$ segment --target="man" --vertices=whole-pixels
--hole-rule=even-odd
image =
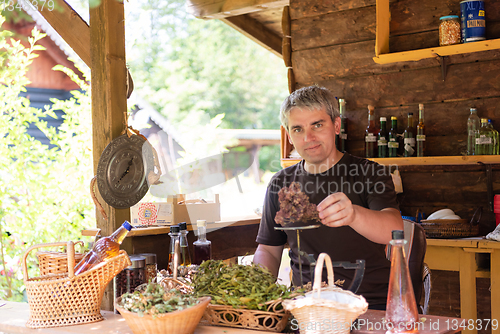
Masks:
[[[358,292],[366,298],[372,309],[385,309],[390,269],[390,263],[385,256],[385,246],[391,239],[391,230],[403,230],[403,223],[396,200],[394,187],[389,171],[376,163],[340,152],[336,149],[335,135],[340,133],[340,118],[334,96],[325,88],[312,86],[303,88],[293,93],[283,102],[280,112],[281,121],[287,132],[288,139],[303,159],[300,163],[280,171],[272,179],[268,187],[264,205],[263,214],[257,238],[258,245],[253,261],[266,267],[277,277],[284,244],[289,243],[294,285],[300,285],[296,231],[275,231],[275,215],[280,209],[278,193],[281,188],[290,186],[291,182],[299,182],[302,190],[307,194],[311,203],[317,204],[321,225],[318,229],[303,230],[300,236],[301,250],[316,257],[322,252],[328,253],[334,261],[345,261],[354,262],[358,259],[366,259],[365,275]],[[354,271],[335,267],[335,280],[344,281],[344,288],[348,287],[353,277]],[[304,283],[310,281],[309,264],[302,256],[302,267]],[[301,222],[307,226],[315,222]]]

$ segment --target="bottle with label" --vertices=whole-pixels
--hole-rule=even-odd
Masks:
[[[189,250],[189,246],[187,236],[189,232],[187,229],[187,225],[186,222],[183,222],[179,224],[180,232],[180,243],[181,257],[180,261],[181,261],[180,265],[183,266],[187,266],[191,265],[191,259]]]
[[[400,230],[392,231],[392,240],[390,241],[391,249],[391,265],[389,281],[385,319],[388,330],[387,333],[414,333],[418,332],[418,326],[417,322],[419,321],[418,312],[408,265],[405,257],[404,246],[407,242],[404,238],[404,232]]]
[[[380,158],[384,158],[388,156],[388,151],[387,153],[388,145],[388,136],[386,130],[386,117],[380,117],[380,129],[378,133],[377,141],[378,147],[378,157]]]
[[[368,125],[365,131],[365,154],[366,158],[373,158],[377,157],[377,138],[378,130],[375,124],[374,106],[370,105],[368,107]]]
[[[493,135],[493,139],[494,143],[493,146],[493,150],[492,154],[494,155],[498,155],[499,153],[499,135],[498,131],[494,129],[491,119],[488,119],[488,128],[492,131]]]
[[[485,118],[481,118],[481,126],[476,136],[476,143],[475,150],[477,155],[493,155],[494,144],[493,133],[488,127],[488,120]]]
[[[410,157],[414,156],[415,150],[415,129],[413,125],[413,113],[411,112],[409,113],[408,114],[408,120],[407,127],[404,131],[404,156],[406,157]]]
[[[391,118],[391,128],[388,134],[388,156],[391,157],[397,157],[398,152],[399,148],[399,142],[397,132],[397,117],[393,116]]]
[[[74,274],[77,275],[89,270],[100,263],[113,257],[118,256],[119,252],[119,247],[132,227],[128,221],[125,221],[115,232],[108,237],[100,238],[94,245],[91,251],[87,253],[84,257],[75,267]]]
[[[417,157],[421,157],[425,156],[425,146],[426,138],[425,134],[424,113],[424,106],[423,104],[419,104],[419,122],[417,125],[416,139],[417,153]]]
[[[193,264],[200,265],[204,261],[211,259],[211,241],[206,239],[206,225],[207,225],[205,220],[197,220],[198,241],[193,242],[194,254],[193,260]]]
[[[480,126],[480,120],[478,116],[477,117],[477,112],[476,108],[470,108],[470,114],[467,121],[467,155],[472,155],[477,154],[475,151],[476,135],[477,137],[478,133]]]
[[[345,111],[346,109],[345,105],[346,103],[344,99],[339,99],[339,107],[341,124],[340,133],[337,137],[337,149],[342,153],[346,152],[347,138],[347,127],[348,129],[347,119]]]
[[[169,228],[171,229],[170,230],[169,235],[171,239],[170,240],[169,255],[167,272],[169,275],[173,275],[174,271],[173,263],[175,254],[175,242],[178,241],[180,245],[180,228],[178,225],[174,225]]]

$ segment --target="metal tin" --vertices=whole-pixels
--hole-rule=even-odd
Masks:
[[[481,0],[465,0],[460,2],[461,15],[462,35],[462,39],[463,43],[473,42],[485,39],[485,13],[484,2]]]

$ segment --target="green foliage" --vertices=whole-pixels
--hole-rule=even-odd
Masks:
[[[192,125],[196,120],[190,118],[193,112],[208,114],[209,118],[213,118],[220,114],[224,114],[220,127],[236,129],[252,128],[259,129],[279,129],[280,124],[278,114],[280,105],[288,92],[286,75],[287,71],[282,60],[219,20],[203,21],[185,12],[185,1],[138,0],[137,2],[126,4],[130,13],[128,19],[141,29],[128,30],[128,46],[127,55],[131,73],[134,78],[136,90],[176,126],[190,119]],[[260,161],[262,166],[268,167],[267,162]]]
[[[27,48],[18,42],[8,38],[11,34],[5,31],[0,31],[0,50],[3,62],[0,71],[0,162],[0,299],[19,301],[23,299],[23,286],[21,264],[23,252],[31,245],[49,242],[75,240],[80,238],[82,228],[92,226],[95,220],[92,202],[87,188],[92,176],[91,151],[91,121],[89,87],[83,82],[79,82],[83,91],[73,91],[73,98],[67,101],[53,100],[54,105],[44,110],[32,108],[28,99],[18,96],[29,82],[25,75],[29,65],[36,56],[35,51],[43,49],[35,43],[45,36],[34,29]],[[50,149],[29,135],[26,131],[30,123],[40,128],[55,147]],[[64,122],[57,131],[53,128],[48,128],[46,123],[40,119],[47,116],[56,117],[54,111],[60,109],[65,112]],[[34,257],[28,257],[29,277],[38,276]],[[4,19],[0,15],[0,27]]]

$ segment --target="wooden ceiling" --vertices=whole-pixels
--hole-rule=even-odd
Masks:
[[[219,19],[275,54],[281,57],[282,51],[282,42],[283,34],[281,26],[283,7],[289,5],[289,0],[187,0],[186,4],[189,13],[201,19]]]

